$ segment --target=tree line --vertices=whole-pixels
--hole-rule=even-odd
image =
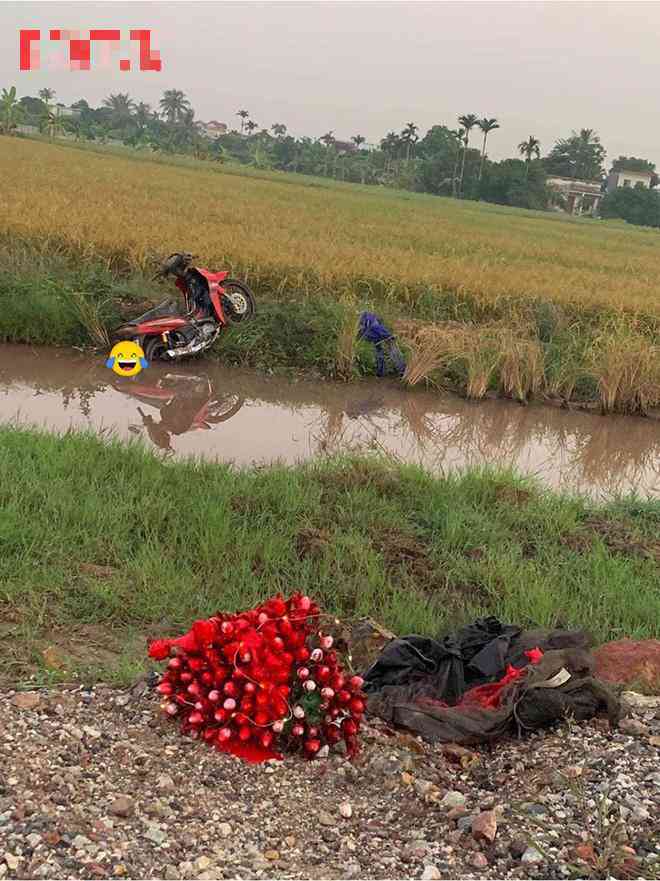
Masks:
[[[434,125],[421,137],[419,126],[412,121],[382,137],[377,145],[368,145],[361,133],[342,141],[331,130],[317,138],[292,136],[283,122],[275,122],[264,128],[243,107],[236,112],[237,125],[231,130],[213,137],[207,135],[185,93],[177,89],[165,90],[156,109],[122,92],[111,94],[95,109],[84,98],[71,105],[72,115],[65,115],[52,89],[43,88],[37,96],[17,97],[15,86],[0,93],[0,131],[11,134],[20,124],[34,126],[51,138],[62,136],[100,142],[117,141],[136,149],[192,155],[201,160],[236,162],[257,168],[323,176],[354,183],[379,185],[464,199],[476,199],[517,207],[544,209],[561,204],[561,197],[546,184],[549,177],[563,177],[604,182],[606,152],[597,133],[589,127],[557,140],[544,157],[539,140],[533,134],[517,146],[517,156],[495,162],[488,157],[487,144],[501,126],[497,118],[470,113],[459,116],[456,129],[442,124]],[[624,195],[613,193],[602,200],[602,215],[623,217],[633,223],[660,218],[660,210],[651,209],[659,198],[653,190],[643,196],[633,188]],[[646,160],[620,157],[612,167],[655,171],[655,166]],[[480,141],[474,146],[475,133]]]

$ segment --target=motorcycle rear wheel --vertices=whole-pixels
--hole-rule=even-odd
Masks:
[[[253,294],[249,287],[244,283],[236,279],[226,279],[221,285],[224,290],[223,301],[223,305],[230,323],[236,323],[249,320],[256,314],[256,302]]]
[[[167,346],[159,336],[153,336],[148,339],[143,348],[147,362],[150,363],[157,361],[168,362],[172,361],[171,357],[167,355]]]

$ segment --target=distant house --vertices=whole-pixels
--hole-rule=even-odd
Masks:
[[[201,125],[202,132],[209,138],[213,139],[228,132],[228,126],[225,124],[216,120],[212,120],[208,122],[202,122]]]
[[[618,188],[623,187],[629,187],[633,188],[639,186],[646,188],[650,188],[652,184],[652,179],[655,173],[651,171],[639,171],[619,170],[610,172],[606,185],[608,193],[612,192]]]
[[[358,149],[355,143],[351,141],[345,141],[335,140],[332,144],[339,154],[355,153]]]
[[[603,195],[601,181],[592,181],[561,177],[553,177],[546,180],[547,185],[560,199],[556,200],[563,202],[562,206],[566,212],[575,215],[589,214],[595,216],[598,212],[598,207]]]
[[[68,107],[62,104],[55,104],[55,114],[60,117],[73,118],[77,117],[81,114],[79,110]]]

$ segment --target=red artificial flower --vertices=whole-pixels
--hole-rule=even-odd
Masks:
[[[532,665],[539,663],[542,658],[544,653],[537,647],[525,652],[525,654],[529,660]]]
[[[169,653],[170,653],[171,641],[167,639],[156,639],[149,644],[148,653],[149,657],[155,660],[163,660],[168,657]]]
[[[178,639],[171,640],[172,645],[176,646],[186,653],[195,652],[198,647],[196,638],[193,631],[191,630]]]
[[[217,630],[214,618],[207,620],[198,620],[193,623],[192,630],[199,649],[206,647],[213,642],[217,635]]]
[[[358,751],[357,736],[365,700],[359,677],[347,678],[338,661],[336,651],[311,651],[322,635],[318,631],[318,606],[308,597],[298,593],[286,601],[279,595],[252,609],[233,615],[221,613],[208,620],[195,621],[190,631],[178,639],[153,641],[149,647],[149,656],[165,661],[173,646],[179,649],[178,655],[170,659],[158,690],[168,700],[164,712],[180,719],[182,733],[253,762],[281,756],[279,750],[283,744],[312,759],[324,744],[335,745],[343,736],[350,756]],[[321,709],[325,722],[315,726],[299,704],[305,694],[304,683],[309,687],[324,685]],[[290,724],[292,710],[295,706],[295,725]]]

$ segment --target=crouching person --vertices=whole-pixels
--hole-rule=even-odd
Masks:
[[[381,378],[385,373],[385,361],[387,356],[398,375],[402,376],[406,367],[405,361],[393,335],[374,313],[364,312],[360,316],[359,322],[358,339],[362,339],[374,345],[375,351],[377,375]]]

